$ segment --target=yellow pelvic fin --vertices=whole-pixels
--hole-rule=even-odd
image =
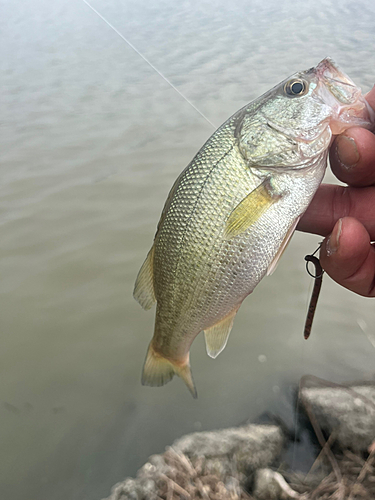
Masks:
[[[152,246],[138,274],[135,285],[133,295],[139,304],[146,310],[150,309],[156,300],[153,283],[153,270],[154,250],[154,246]]]
[[[206,346],[207,353],[210,357],[215,358],[220,354],[225,347],[227,343],[230,332],[232,328],[235,316],[238,310],[238,307],[223,319],[211,327],[205,330],[204,331]]]
[[[271,205],[280,199],[281,195],[275,193],[271,185],[270,178],[266,178],[262,183],[240,202],[230,215],[227,221],[224,236],[227,239],[231,239],[245,231],[261,217]]]
[[[151,341],[148,351],[143,369],[142,378],[142,384],[150,386],[162,386],[169,382],[175,374],[179,376],[184,381],[193,397],[197,399],[197,393],[192,376],[189,361],[189,355],[187,355],[186,360],[182,363],[177,363],[162,356],[154,350]]]
[[[280,260],[289,243],[292,236],[301,217],[300,215],[293,223],[289,229],[275,256],[269,265],[267,269],[267,273],[266,274],[267,276],[272,275],[274,271],[275,271]]]

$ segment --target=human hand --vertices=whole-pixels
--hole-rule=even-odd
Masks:
[[[330,162],[332,171],[339,180],[347,184],[345,187],[341,186],[326,184],[321,185],[306,212],[297,226],[298,230],[325,236],[320,252],[320,261],[323,268],[337,283],[358,294],[368,297],[375,297],[375,247],[371,242],[375,242],[375,135],[368,130],[358,127],[353,127],[336,137],[330,149]],[[366,95],[366,99],[375,111],[375,87]]]

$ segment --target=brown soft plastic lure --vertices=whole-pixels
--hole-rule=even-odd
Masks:
[[[311,297],[308,311],[305,324],[304,333],[304,337],[306,340],[309,338],[315,313],[320,292],[322,283],[323,276],[324,272],[321,266],[319,259],[313,255],[305,255],[306,264],[306,268],[309,275],[313,277],[315,281]],[[311,274],[307,267],[309,262],[313,263],[315,267],[315,275]]]

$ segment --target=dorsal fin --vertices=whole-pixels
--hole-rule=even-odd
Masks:
[[[138,274],[135,284],[133,295],[139,304],[146,310],[150,309],[156,300],[154,289],[153,280],[153,271],[154,249],[154,244],[148,254]]]
[[[266,178],[261,184],[242,200],[232,212],[227,220],[224,237],[227,239],[231,239],[245,231],[260,218],[263,213],[274,203],[280,199],[281,195],[275,193],[271,185],[271,178]]]
[[[210,357],[215,358],[220,354],[225,347],[227,343],[228,338],[233,325],[234,319],[239,307],[236,307],[231,313],[214,325],[209,328],[204,330],[206,346],[207,353]]]

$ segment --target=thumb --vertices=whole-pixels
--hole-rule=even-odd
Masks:
[[[320,253],[320,261],[323,268],[332,279],[344,287],[362,296],[371,297],[375,297],[375,250],[371,242],[370,237],[366,229],[357,219],[350,217],[345,217],[337,221],[330,236],[325,239],[322,245]]]

